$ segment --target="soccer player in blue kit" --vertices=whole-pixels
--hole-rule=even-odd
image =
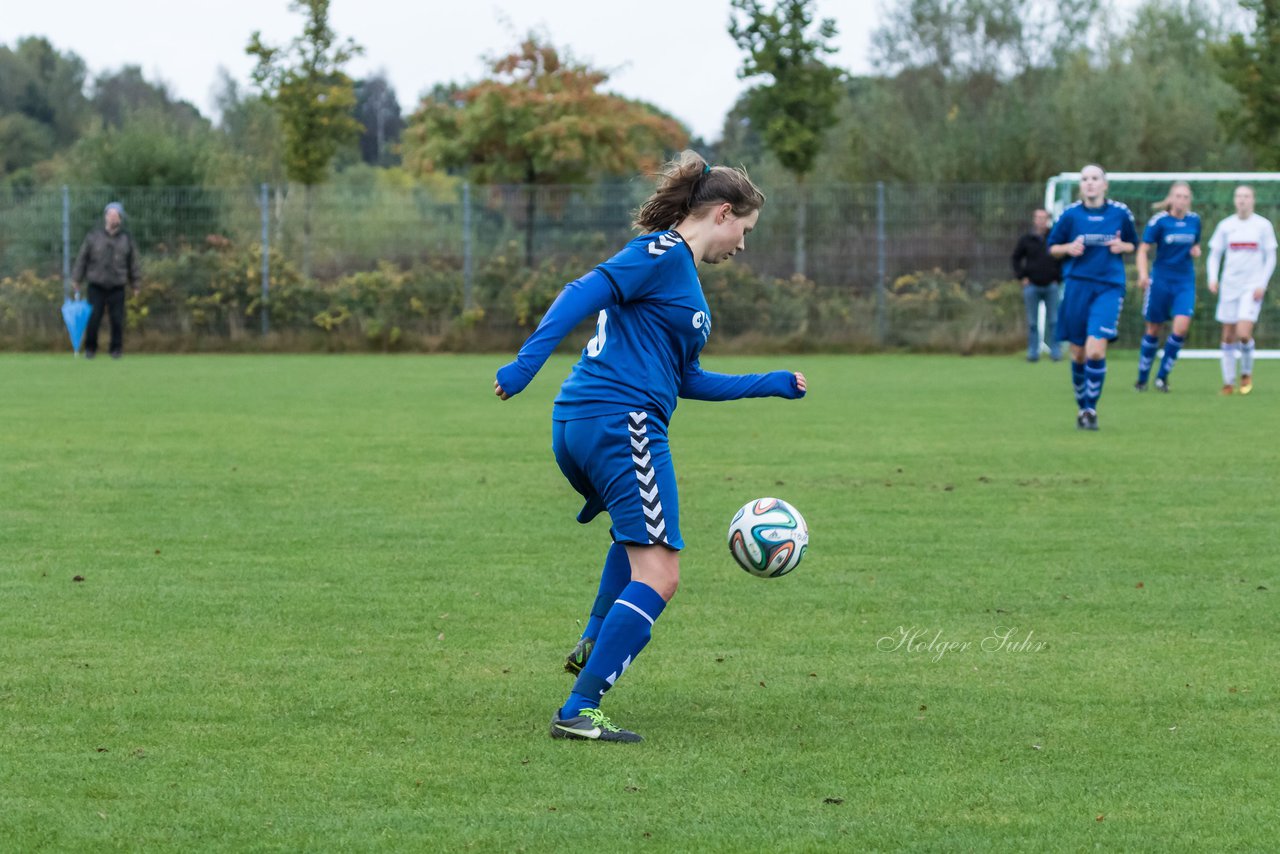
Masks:
[[[1195,282],[1194,259],[1200,257],[1201,223],[1199,216],[1190,210],[1192,195],[1190,184],[1178,180],[1170,188],[1164,201],[1156,207],[1164,209],[1152,217],[1145,227],[1136,258],[1138,285],[1145,290],[1144,305],[1145,333],[1141,343],[1136,391],[1145,391],[1158,348],[1161,329],[1166,322],[1172,321],[1171,333],[1166,339],[1163,358],[1155,381],[1156,390],[1169,392],[1168,378],[1184,342],[1195,306]],[[1156,259],[1148,277],[1148,253],[1151,245],[1157,248]]]
[[[711,167],[697,154],[688,150],[666,165],[656,190],[637,212],[635,226],[644,232],[611,258],[565,287],[512,362],[497,370],[494,393],[503,401],[525,389],[557,344],[580,322],[595,315],[596,330],[554,401],[552,449],[561,471],[586,502],[577,517],[584,525],[604,510],[610,514],[612,539],[588,624],[564,668],[578,676],[567,699],[551,718],[551,737],[635,743],[641,736],[614,725],[599,709],[600,701],[650,640],[651,629],[678,587],[681,539],[676,479],[666,429],[679,398],[717,401],[772,396],[795,399],[807,392],[804,375],[785,371],[746,375],[717,374],[701,370],[698,357],[711,331],[712,317],[698,278],[698,263],[720,263],[745,249],[745,237],[755,226],[765,198],[742,170],[721,166]]]
[[[1118,320],[1125,290],[1125,274],[1122,254],[1134,252],[1137,235],[1133,216],[1124,204],[1105,198],[1108,183],[1105,172],[1099,165],[1091,164],[1081,169],[1080,188],[1081,200],[1065,209],[1046,239],[1052,255],[1065,259],[1064,268],[1065,293],[1059,310],[1058,335],[1070,344],[1072,377],[1078,411],[1077,429],[1098,430],[1097,408],[1106,375],[1106,354],[1108,342],[1117,338]]]

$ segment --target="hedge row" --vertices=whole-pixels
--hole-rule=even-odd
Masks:
[[[569,258],[528,268],[515,244],[477,263],[469,309],[464,292],[464,275],[453,260],[400,266],[388,263],[330,280],[305,280],[293,265],[273,254],[269,261],[268,335],[262,336],[262,260],[259,246],[236,247],[222,237],[210,236],[202,247],[187,246],[147,261],[142,289],[127,299],[127,334],[130,350],[172,351],[416,351],[512,349],[529,333],[565,283],[599,262],[599,258]],[[713,348],[721,350],[870,350],[881,346],[931,351],[967,352],[1016,350],[1021,339],[1022,303],[1016,282],[975,283],[959,271],[928,271],[901,277],[889,286],[880,313],[872,291],[857,293],[820,286],[804,278],[779,279],[757,275],[749,266],[737,262],[699,269],[714,321]],[[54,350],[68,347],[59,311],[63,296],[62,280],[27,272],[0,280],[0,347],[11,350]],[[573,335],[565,346],[582,346]]]

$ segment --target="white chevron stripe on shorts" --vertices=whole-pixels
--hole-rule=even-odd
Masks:
[[[657,485],[651,455],[648,449],[647,424],[647,412],[640,411],[628,413],[628,427],[632,449],[632,460],[638,482],[638,488],[646,521],[646,529],[650,542],[667,544],[665,520]]]

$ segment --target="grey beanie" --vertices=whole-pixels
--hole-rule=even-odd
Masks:
[[[104,211],[104,215],[114,209],[123,219],[125,215],[124,207],[119,201],[112,201],[105,206]]]

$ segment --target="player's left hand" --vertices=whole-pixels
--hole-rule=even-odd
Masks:
[[[1254,290],[1254,301],[1261,303],[1264,297],[1266,290],[1265,288],[1259,288]]]
[[[805,376],[800,372],[794,372],[795,379],[795,383],[798,391],[802,394],[807,391],[807,385]]]
[[[1199,244],[1192,245],[1190,252],[1190,256],[1193,258],[1197,258],[1201,257],[1202,252],[1201,248]]]
[[[508,400],[511,396],[505,392],[497,380],[494,381],[494,391],[496,396],[501,400]]]

